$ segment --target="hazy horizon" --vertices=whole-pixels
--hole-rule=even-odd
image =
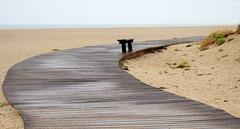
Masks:
[[[153,27],[186,26],[208,26],[231,25],[237,25],[240,21],[240,1],[234,0],[205,0],[201,1],[179,0],[127,0],[120,1],[114,0],[78,0],[80,1],[72,0],[51,0],[47,1],[33,0],[0,0],[0,29],[23,28],[92,28],[137,27]]]
[[[11,26],[5,25],[0,25],[0,29],[42,29],[40,28],[47,29],[53,29],[57,28],[61,29],[70,28],[102,28],[144,28],[161,27],[206,27],[223,26],[236,26],[235,24],[217,25],[125,25],[111,25],[107,24],[109,25],[9,25]]]

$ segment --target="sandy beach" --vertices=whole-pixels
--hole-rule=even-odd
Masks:
[[[79,47],[96,45],[105,44],[117,44],[116,40],[122,38],[134,38],[138,41],[150,40],[167,39],[178,37],[198,36],[202,36],[207,35],[211,32],[225,28],[233,28],[233,26],[218,26],[214,27],[169,27],[147,28],[115,28],[101,29],[40,29],[36,30],[32,29],[20,30],[0,30],[0,52],[1,50],[0,59],[0,84],[2,85],[3,81],[8,69],[13,65],[22,60],[41,54],[54,51],[52,49],[59,49],[59,50]],[[21,117],[17,111],[8,103],[3,94],[2,90],[0,90],[0,103],[4,103],[0,108],[0,129],[22,129],[23,125]],[[141,64],[142,59],[139,59],[129,64],[131,74],[138,74],[137,72],[134,72],[135,68],[137,70],[143,67],[148,64]],[[223,103],[225,108],[229,104],[233,105],[239,102],[239,95],[234,96],[237,100],[232,103],[229,98],[225,100],[230,101],[227,104],[222,102],[222,98],[221,96],[217,96],[217,94],[214,94],[221,105]],[[145,80],[149,80],[144,76],[138,78],[152,85],[158,87],[158,82],[145,81]],[[183,95],[182,93],[187,93],[183,90],[177,90],[180,88],[176,88],[173,90],[166,90],[170,92],[176,91],[176,94]],[[154,56],[147,55],[143,59],[151,61]],[[194,94],[202,90],[198,89],[193,90],[192,94]],[[148,72],[149,77],[154,75],[155,73]],[[228,111],[236,115],[240,112]],[[214,106],[219,107],[219,105],[216,105],[209,103]],[[239,110],[239,106],[234,108]],[[182,48],[182,45],[176,47]],[[160,54],[155,56],[162,56]],[[139,74],[142,75],[142,71]],[[192,50],[195,46],[191,48]],[[171,50],[176,48],[172,48]],[[210,92],[209,95],[211,97]]]
[[[234,34],[226,37],[226,42],[219,46],[214,44],[209,48],[205,50],[200,50],[200,42],[195,43],[175,45],[170,46],[160,52],[146,54],[134,59],[128,60],[124,64],[129,70],[128,72],[138,79],[147,84],[165,91],[173,93],[177,95],[192,99],[223,110],[227,112],[236,117],[240,117],[240,56],[240,34]]]

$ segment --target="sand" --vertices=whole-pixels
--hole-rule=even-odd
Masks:
[[[165,91],[173,93],[177,95],[192,99],[223,110],[237,117],[240,117],[240,35],[229,36],[228,39],[233,38],[233,40],[225,43],[219,46],[213,46],[207,50],[201,51],[199,49],[199,43],[184,44],[168,46],[166,51],[165,49],[161,52],[147,54],[131,60],[127,60],[124,65],[128,67],[129,71],[128,72],[138,79],[145,83],[158,88]],[[185,61],[185,68],[177,68],[181,63],[182,65]]]
[[[197,36],[202,35],[206,35],[211,32],[217,30],[224,28],[228,28],[225,26],[220,26],[216,27],[172,27],[150,28],[128,28],[90,29],[41,29],[35,30],[31,29],[23,30],[0,30],[0,52],[1,50],[0,59],[0,84],[2,85],[3,81],[8,69],[13,65],[22,60],[44,53],[50,52],[54,49],[67,49],[85,46],[104,44],[109,44],[116,43],[116,40],[122,38],[134,38],[138,41],[160,39],[167,39],[177,37]],[[22,129],[23,125],[22,120],[18,112],[10,106],[3,95],[2,90],[0,90],[0,101],[5,103],[3,107],[0,107],[0,128],[18,129]]]

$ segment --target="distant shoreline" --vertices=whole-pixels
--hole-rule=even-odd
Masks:
[[[112,25],[0,25],[0,30],[6,30],[11,29],[9,30],[22,29],[113,29],[130,28],[159,28],[163,27],[163,28],[167,27],[169,28],[173,27],[177,28],[188,27],[213,27],[230,26],[234,26],[237,24],[222,24],[218,25],[210,24],[194,24],[190,25],[184,24],[177,24],[173,25],[163,24],[141,24],[137,25],[127,24],[114,24]]]

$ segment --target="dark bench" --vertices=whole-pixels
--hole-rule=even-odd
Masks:
[[[122,48],[122,52],[125,53],[126,53],[126,43],[128,47],[128,51],[131,52],[132,50],[132,42],[135,40],[133,39],[120,39],[116,41],[120,42],[118,43],[121,44]]]

